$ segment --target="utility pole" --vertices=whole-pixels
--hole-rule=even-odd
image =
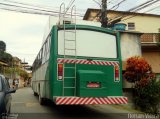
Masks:
[[[107,0],[102,0],[102,4],[101,13],[101,17],[100,21],[101,23],[101,27],[102,27],[106,28],[108,24],[108,19],[106,14],[107,12]]]

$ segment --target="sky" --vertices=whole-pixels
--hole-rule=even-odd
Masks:
[[[0,27],[1,27],[0,32],[0,40],[4,41],[6,44],[6,52],[10,53],[13,56],[15,56],[19,58],[23,61],[28,62],[29,65],[32,65],[35,58],[42,45],[43,37],[45,30],[46,25],[48,21],[48,15],[39,15],[22,13],[4,10],[2,9],[1,8],[11,8],[12,10],[12,7],[2,5],[1,3],[9,3],[18,2],[28,4],[45,8],[50,9],[48,10],[58,11],[60,5],[63,1],[67,6],[69,4],[70,0],[0,0]],[[100,8],[99,4],[102,0],[75,0],[74,4],[75,4],[77,9],[77,13],[81,14],[85,14],[87,8]],[[127,10],[144,2],[148,0],[126,0],[126,1],[119,5],[117,9],[118,10]],[[108,9],[112,7],[120,1],[123,1],[121,0],[110,0],[108,4]],[[156,9],[151,12],[160,14],[160,8],[156,7],[158,8]],[[150,9],[151,9],[159,5],[160,5],[160,1],[159,3],[155,5],[150,7]]]

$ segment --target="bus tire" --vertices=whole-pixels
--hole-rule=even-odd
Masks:
[[[37,96],[37,94],[38,93],[34,92],[34,96]]]
[[[45,99],[41,97],[40,93],[39,96],[39,101],[40,105],[45,105]]]

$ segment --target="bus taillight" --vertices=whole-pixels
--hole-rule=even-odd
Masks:
[[[63,78],[63,64],[58,64],[58,80],[62,80]]]
[[[115,82],[119,82],[120,81],[119,72],[119,67],[117,66],[113,67],[115,68]]]

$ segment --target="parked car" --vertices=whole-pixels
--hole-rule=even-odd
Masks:
[[[6,114],[10,113],[11,103],[11,98],[12,100],[11,93],[15,93],[17,91],[14,89],[10,88],[8,81],[4,76],[0,74],[0,116],[4,113],[8,113]]]

